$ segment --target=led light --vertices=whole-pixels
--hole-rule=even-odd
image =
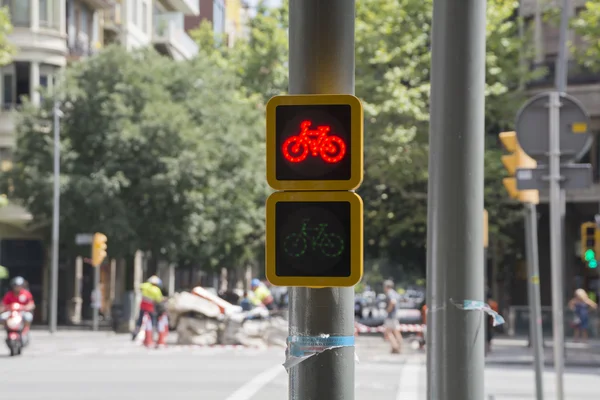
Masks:
[[[589,262],[590,261],[595,260],[595,253],[593,250],[589,249],[585,252],[584,256],[585,260]]]
[[[320,157],[324,161],[331,164],[336,164],[343,160],[346,153],[346,144],[340,136],[330,135],[331,127],[326,125],[318,126],[314,130],[309,129],[313,123],[308,120],[304,120],[300,125],[300,134],[290,137],[282,144],[282,152],[286,160],[292,163],[301,163],[310,155],[313,157]]]
[[[596,260],[591,260],[590,262],[589,260],[588,266],[593,269],[597,268],[598,266],[598,264]]]

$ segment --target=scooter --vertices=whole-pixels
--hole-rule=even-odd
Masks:
[[[11,356],[21,355],[22,349],[25,345],[23,339],[23,331],[25,326],[23,316],[23,306],[17,303],[10,305],[9,313],[10,313],[5,323],[7,334],[6,343],[9,348]]]

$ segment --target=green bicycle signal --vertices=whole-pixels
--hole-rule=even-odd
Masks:
[[[340,256],[343,252],[345,247],[344,240],[338,234],[327,232],[328,223],[320,223],[315,227],[309,228],[310,219],[305,219],[300,229],[300,232],[290,234],[284,240],[284,250],[289,256],[298,258],[303,256],[309,249],[313,251],[320,251],[324,256],[333,258]]]

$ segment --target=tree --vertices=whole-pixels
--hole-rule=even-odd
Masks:
[[[0,10],[0,66],[5,65],[10,63],[15,52],[15,47],[9,42],[8,37],[12,32],[13,28],[11,23],[9,11],[7,7],[1,7]]]
[[[432,1],[408,0],[364,0],[357,2],[356,39],[356,94],[363,102],[365,109],[365,153],[366,175],[360,193],[365,202],[365,247],[369,265],[380,277],[399,271],[424,271],[425,260],[427,179],[428,152],[430,40]],[[248,93],[260,95],[262,106],[271,96],[287,92],[287,46],[288,6],[285,0],[281,7],[275,9],[259,4],[256,15],[250,22],[248,41],[239,41],[233,49],[216,46],[213,55],[234,67]],[[491,0],[488,4],[487,51],[486,126],[495,135],[511,123],[522,95],[518,90],[518,83],[528,75],[518,66],[523,44],[518,34],[517,1]],[[486,181],[494,185],[487,198],[491,216],[514,212],[506,201],[496,202],[499,193],[497,185],[503,172],[497,169],[490,169]],[[504,232],[507,226],[494,227],[497,221],[492,219],[492,232]],[[500,158],[497,150],[486,155]]]
[[[572,20],[572,25],[576,33],[581,37],[585,44],[584,48],[576,50],[578,54],[580,62],[586,67],[596,70],[600,70],[600,40],[597,38],[600,38],[600,3],[596,1],[589,1],[585,4],[585,8]]]
[[[216,258],[218,263],[227,255],[229,262],[242,262],[247,255],[222,250],[228,246],[238,245],[261,227],[256,217],[260,209],[259,195],[261,186],[256,176],[263,174],[257,161],[261,157],[259,113],[238,90],[239,83],[233,74],[221,68],[210,59],[201,57],[189,63],[177,63],[150,50],[127,51],[119,47],[112,47],[67,71],[66,83],[55,95],[61,98],[64,115],[61,121],[61,236],[68,244],[76,233],[84,231],[101,231],[108,236],[110,256],[128,256],[138,249],[151,251],[154,257],[174,261],[188,260],[192,254],[198,254],[193,260],[211,266],[209,259]],[[14,186],[12,197],[20,200],[39,221],[50,220],[52,184],[52,140],[46,129],[40,130],[40,124],[50,118],[52,99],[47,99],[39,109],[27,107],[19,123],[14,168],[8,177]],[[249,193],[246,197],[232,189],[234,184]],[[239,211],[234,216],[230,209]]]

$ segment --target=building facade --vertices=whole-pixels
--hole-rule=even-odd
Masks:
[[[586,108],[592,119],[590,128],[593,135],[592,146],[580,162],[592,164],[594,180],[593,186],[587,189],[568,191],[566,195],[564,226],[565,237],[564,258],[563,262],[564,290],[565,299],[570,300],[576,288],[583,288],[588,291],[600,292],[598,270],[588,269],[580,259],[580,226],[582,222],[594,221],[594,216],[600,212],[600,73],[587,70],[578,65],[574,59],[569,59],[567,92],[577,98]],[[533,44],[535,51],[535,58],[532,68],[544,67],[548,70],[545,75],[534,81],[529,83],[527,88],[530,95],[554,89],[555,62],[558,54],[559,31],[556,25],[545,20],[544,15],[547,7],[559,7],[563,2],[540,0],[521,0],[520,14],[533,33]],[[540,191],[539,220],[538,225],[541,299],[543,306],[551,306],[551,287],[548,191]],[[525,262],[516,262],[512,267],[507,269],[504,280],[509,279],[510,304],[520,306],[528,305],[527,294],[527,267]],[[585,0],[574,0],[570,11],[572,15],[577,15],[585,6]],[[585,45],[571,30],[568,40],[578,48]]]
[[[197,0],[0,0],[0,5],[8,8],[14,29],[8,40],[17,47],[12,63],[0,68],[0,92],[2,96],[2,106],[0,110],[0,170],[9,170],[12,165],[12,155],[15,144],[15,113],[27,98],[35,105],[40,103],[44,87],[51,90],[62,70],[68,63],[94,54],[107,44],[118,43],[130,49],[144,46],[153,45],[161,52],[176,59],[189,59],[197,54],[197,46],[184,31],[184,15],[197,15],[199,11]],[[41,229],[49,221],[33,221],[31,214],[17,204],[11,202],[0,208],[0,265],[7,267],[12,276],[21,275],[28,280],[30,288],[39,307],[35,317],[38,322],[47,319],[49,263],[49,249],[43,241]],[[61,254],[60,265],[59,315],[63,317],[67,315],[78,285],[81,290],[81,282],[72,282],[77,279],[86,281],[86,277],[71,270],[70,261],[63,259]],[[6,290],[7,282],[1,282],[0,293]],[[85,294],[82,308],[86,308]]]
[[[215,35],[222,35],[226,33],[226,0],[193,0],[199,4],[200,14],[193,16],[186,16],[185,21],[185,30],[189,32],[190,31],[198,28],[201,22],[205,20],[210,22],[212,24]]]

